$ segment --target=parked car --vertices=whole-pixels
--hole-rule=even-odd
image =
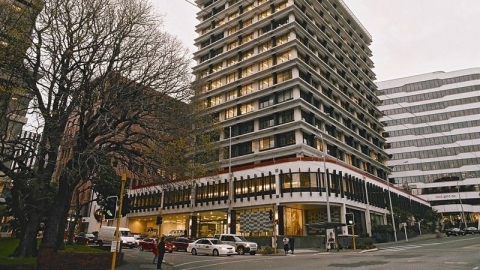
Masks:
[[[462,230],[458,228],[449,228],[451,229],[447,229],[445,232],[448,237],[452,235],[456,236],[461,235],[465,235],[465,232]]]
[[[480,234],[480,230],[479,230],[475,227],[469,227],[467,228],[466,228],[464,232],[466,233],[464,234]]]
[[[193,242],[194,240],[190,238],[186,237],[175,237],[172,242],[175,245],[176,249],[174,250],[178,251],[183,250],[183,251],[187,251],[187,250],[189,243]]]
[[[93,234],[91,233],[80,232],[80,233],[75,236],[74,239],[75,243],[80,244],[88,245],[95,244],[102,245],[103,243],[103,241],[99,238]]]
[[[156,245],[158,244],[158,238],[146,238],[141,240],[140,240],[138,244],[138,249],[141,251],[147,250],[150,251],[154,250]],[[165,241],[165,248],[166,252],[172,253],[175,249],[175,245],[171,242],[167,241]]]
[[[149,250],[150,251],[154,249],[158,242],[157,243],[158,239],[156,238],[147,238],[140,240],[138,243],[138,249],[141,251],[145,250]]]
[[[224,255],[230,256],[235,254],[235,250],[233,246],[226,244],[219,240],[214,238],[201,238],[189,244],[187,248],[187,252],[189,252],[193,255],[202,254],[217,256]]]
[[[165,248],[166,252],[172,253],[175,249],[176,251],[176,247],[175,244],[174,244],[170,241],[165,240]],[[172,240],[174,239],[169,239]]]
[[[238,254],[243,255],[248,252],[251,256],[256,254],[258,248],[258,244],[254,242],[251,242],[247,240],[242,236],[238,236],[234,234],[216,234],[215,233],[214,238],[218,239],[224,243],[233,246]]]

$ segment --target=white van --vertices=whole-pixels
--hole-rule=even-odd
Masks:
[[[111,241],[115,241],[115,237],[116,227],[112,226],[102,226],[100,229],[98,236],[101,240],[103,245],[111,245]],[[119,240],[122,241],[122,246],[127,246],[130,248],[132,248],[136,247],[136,243],[134,238],[132,234],[131,233],[130,229],[120,227],[119,230]]]

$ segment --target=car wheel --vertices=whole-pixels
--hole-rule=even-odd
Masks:
[[[257,253],[255,251],[251,251],[250,254],[251,255],[255,255]]]
[[[240,255],[244,255],[245,254],[244,249],[243,247],[238,247],[237,249],[237,253]]]
[[[218,250],[214,249],[212,255],[215,256],[219,256],[219,254]]]
[[[144,249],[143,246],[140,246],[139,249],[141,251],[145,250]]]
[[[98,244],[101,248],[103,245],[103,241],[99,241]]]
[[[197,253],[196,249],[192,249],[191,254],[193,255],[197,255]]]
[[[450,237],[450,234],[447,234],[447,237]]]

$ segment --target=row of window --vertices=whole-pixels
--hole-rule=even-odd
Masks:
[[[419,175],[419,176],[397,177],[389,179],[390,182],[399,184],[408,183],[417,183],[415,182],[431,183],[445,176],[444,172],[439,174]],[[462,178],[460,179],[475,178],[480,178],[480,171],[466,171],[468,172],[456,173],[450,173],[450,175],[457,175]]]
[[[292,59],[291,51],[287,51],[276,55],[278,54],[273,54],[271,58],[264,59],[255,64],[250,65],[226,75],[222,78],[219,78],[209,81],[201,86],[202,92],[204,93],[234,82],[239,79],[247,77],[253,74],[267,69],[278,64],[280,64]],[[258,90],[261,90],[274,84],[273,83],[274,76],[271,76],[258,80],[257,84]],[[292,78],[291,70],[286,71],[274,74],[276,77],[278,83],[279,83]],[[250,54],[248,51],[247,53],[249,59],[253,55],[253,48]],[[227,66],[229,62],[229,59],[227,59]]]
[[[430,100],[443,98],[449,96],[454,96],[464,93],[468,93],[480,90],[480,85],[476,85],[474,86],[470,86],[451,89],[440,91],[432,91],[425,93],[414,95],[403,96],[395,98],[391,98],[387,96],[384,96],[388,99],[383,100],[382,103],[383,106],[387,105],[403,103],[410,102],[416,102]]]
[[[458,186],[458,190],[457,186],[453,186],[437,187],[429,188],[417,189],[418,194],[425,194],[423,195],[430,194],[451,193],[465,192],[476,191],[480,191],[480,185],[465,185],[461,186]]]
[[[414,135],[419,136],[428,134],[432,134],[450,132],[459,129],[476,127],[480,126],[480,120],[466,120],[468,121],[451,123],[439,125],[432,125],[421,127],[390,131],[388,133],[389,137],[398,137],[410,135]],[[461,119],[464,120],[466,119]]]
[[[383,113],[390,116],[398,114],[410,113],[414,114],[415,113],[426,112],[436,110],[440,110],[445,109],[451,106],[469,106],[467,105],[480,102],[480,98],[478,95],[477,97],[473,97],[454,99],[455,100],[441,101],[432,103],[428,103],[414,106],[408,106],[410,107],[403,106],[400,108],[385,110]],[[478,87],[480,88],[480,84]]]
[[[463,166],[472,165],[476,165],[480,164],[480,157],[476,157],[472,158],[458,159],[443,161],[423,162],[421,163],[413,164],[397,165],[394,167],[395,171],[411,171],[416,170],[427,171],[444,169],[455,168],[459,168]]]
[[[392,142],[391,144],[391,148],[401,148],[414,146],[417,147],[433,146],[436,145],[451,144],[455,143],[459,141],[465,141],[472,140],[480,138],[480,133],[476,132],[476,133],[461,134],[453,135],[448,135],[450,136],[445,135],[433,138],[428,138],[418,139],[414,140],[410,139],[406,141]]]
[[[239,61],[243,61],[255,55],[255,48],[251,48],[240,52],[236,55],[229,58],[225,59],[225,66],[223,61],[211,64],[208,68],[201,71],[199,73],[200,78],[204,78],[209,75],[219,71],[225,67],[229,67],[234,65],[238,63]],[[258,54],[268,50],[273,47],[281,45],[289,40],[289,33],[281,36],[276,37],[272,37],[272,40],[261,44],[256,48]],[[254,72],[254,65],[251,65],[240,70],[238,76],[243,77],[247,74],[249,75]],[[277,63],[272,60],[270,65],[265,66],[265,62],[259,63],[257,67],[257,71],[260,71],[270,67]],[[289,51],[275,56],[282,62],[289,59]],[[242,43],[247,42],[253,39],[253,35],[249,35],[242,38]],[[238,41],[228,44],[227,47],[228,48],[237,46]]]
[[[475,80],[480,80],[480,74],[469,74],[471,75],[466,75],[455,77],[444,79],[437,79],[407,84],[400,87],[391,88],[387,89],[380,89],[382,95],[386,95],[395,93],[408,92],[412,92],[421,90],[434,88],[450,84],[470,81]]]
[[[258,140],[235,144],[224,148],[223,154],[223,159],[229,159],[229,154],[231,150],[232,157],[242,156],[254,153],[254,152],[259,151],[265,150],[273,148],[279,148],[295,144],[295,134],[294,130],[289,132],[281,133],[266,137],[262,138]]]
[[[229,28],[224,32],[215,35],[211,35],[209,39],[205,40],[200,43],[201,48],[204,48],[222,39],[226,36],[230,36],[235,34],[254,23],[269,17],[272,13],[271,8],[261,12],[257,15],[256,22],[253,17],[235,22],[234,25]],[[242,32],[237,41],[227,44],[227,51],[236,48],[240,44],[244,44],[254,39],[254,32],[246,33]],[[226,20],[231,21],[237,18],[239,13],[237,12],[216,21],[212,21],[211,27],[203,29],[201,32],[202,35],[209,33],[207,32],[227,23]],[[283,25],[288,23],[288,17],[277,20],[272,20],[272,23],[266,27],[260,28],[257,32],[257,36],[260,36],[271,30],[275,29]],[[200,57],[200,63],[214,57],[219,54],[213,54],[210,52]],[[283,9],[287,6],[287,0],[285,2],[278,4],[274,10],[275,13]],[[223,52],[223,46],[220,51]]]
[[[406,125],[409,124],[420,124],[431,123],[437,121],[443,121],[448,120],[452,118],[459,117],[463,117],[472,115],[476,115],[480,114],[480,108],[471,108],[473,109],[468,109],[457,111],[440,113],[420,116],[414,116],[407,118],[400,119],[396,119],[385,121],[386,126]]]
[[[365,184],[364,180],[339,172],[327,173],[330,196],[346,198],[351,200],[369,204],[381,208],[387,208],[389,204],[388,201],[388,191],[384,188],[372,183]],[[281,185],[280,192],[282,197],[289,193],[298,192],[317,192],[320,194],[326,192],[326,182],[324,178],[325,174],[319,171],[315,172],[285,172],[281,171],[279,176]],[[263,199],[267,196],[272,197],[276,192],[275,176],[272,173],[264,174],[262,172],[261,176],[233,178],[232,184],[234,193],[233,197],[235,202],[239,200],[261,197]],[[211,183],[203,183],[195,185],[194,202],[195,205],[212,202],[222,202],[226,203],[228,199],[229,182],[225,179]],[[162,193],[158,191],[131,195],[129,200],[131,212],[147,211],[153,209],[158,209],[161,204]],[[190,206],[192,193],[191,186],[178,186],[164,191],[164,208],[169,208]],[[402,207],[406,209],[425,209],[430,207],[393,192],[391,193],[392,205],[395,207]]]
[[[475,152],[480,153],[480,145],[470,145],[468,146],[464,146],[450,147],[446,148],[444,147],[437,149],[424,150],[400,153],[396,153],[392,155],[392,160],[400,160],[405,159],[405,160],[418,158],[420,159],[424,159],[440,157],[453,156],[451,157],[464,153],[468,153]]]

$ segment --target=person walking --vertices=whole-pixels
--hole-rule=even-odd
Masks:
[[[158,244],[158,252],[157,265],[157,269],[162,269],[161,267],[165,253],[165,246],[164,237],[161,237],[160,242]]]
[[[156,264],[157,263],[158,255],[158,245],[156,240],[155,239],[154,246],[153,251],[152,251],[154,255],[153,262],[153,264]]]
[[[294,254],[295,243],[295,239],[292,237],[290,237],[289,240],[289,247],[291,251],[292,254]]]
[[[285,236],[283,239],[283,240],[285,255],[288,253],[289,249],[289,238]]]

